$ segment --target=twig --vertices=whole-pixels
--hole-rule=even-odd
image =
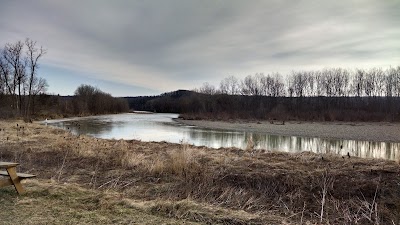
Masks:
[[[280,201],[281,201],[283,205],[286,209],[288,211],[290,211],[288,207],[284,202],[281,197],[279,200]]]
[[[117,185],[119,181],[119,179],[123,176],[120,176],[107,182],[98,187],[98,189],[100,189],[105,186],[111,183],[112,183],[108,189],[106,190],[112,189],[110,188],[115,188]]]
[[[328,192],[328,186],[332,184],[333,180],[334,179],[330,178],[329,179],[328,170],[325,170],[325,172],[323,176],[322,191],[321,207],[320,218],[320,223],[322,223],[323,219],[325,204],[326,200],[326,196]]]
[[[124,188],[130,185],[131,184],[136,182],[138,180],[133,180],[135,181],[128,182],[124,185],[121,187]]]
[[[58,174],[57,182],[59,182],[62,172],[63,169],[65,164],[66,158],[68,154],[68,151],[66,151],[66,153],[63,159],[63,162],[59,171]]]
[[[322,193],[321,208],[320,219],[320,223],[322,223],[324,211],[325,201],[327,190],[327,171],[326,173],[323,179],[324,179],[323,182]]]
[[[305,209],[305,202],[303,202],[303,209],[301,215],[301,219],[300,224],[304,223],[303,222],[303,218]]]
[[[372,204],[370,208],[370,217],[371,219],[372,215],[374,209],[374,205],[377,203],[375,203],[376,201],[377,193],[381,179],[381,175],[379,178],[379,181],[376,187],[376,188]]]
[[[98,170],[99,164],[99,159],[96,164],[94,172],[91,178],[90,185],[94,188],[96,184],[96,175]]]
[[[120,176],[116,178],[114,184],[110,186],[110,188],[108,190],[112,188],[116,188],[117,185],[119,181],[122,176]]]
[[[113,179],[99,186],[98,189],[99,189],[108,184],[114,181],[116,179]]]

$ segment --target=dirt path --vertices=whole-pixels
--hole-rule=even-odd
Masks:
[[[394,142],[400,142],[400,123],[385,123],[381,122],[377,123],[349,123],[333,122],[329,123],[317,122],[286,122],[282,126],[282,121],[278,121],[272,124],[268,121],[254,122],[232,122],[216,121],[194,120],[187,120],[177,119],[177,121],[184,124],[207,128],[218,129],[236,130],[248,132],[265,133],[270,134],[290,136],[318,137],[330,139],[343,139],[356,140],[371,141]]]

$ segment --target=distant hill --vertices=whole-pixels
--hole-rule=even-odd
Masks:
[[[177,91],[167,92],[159,95],[153,96],[147,96],[127,97],[123,97],[128,101],[129,107],[131,110],[159,112],[173,112],[178,113],[181,111],[176,107],[173,106],[178,102],[176,100],[187,97],[191,97],[194,95],[198,95],[200,94],[193,91],[185,90],[175,90]],[[159,107],[160,104],[165,107]],[[167,106],[167,102],[169,105],[171,106]]]

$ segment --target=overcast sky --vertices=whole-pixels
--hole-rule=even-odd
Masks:
[[[64,95],[72,94],[78,85],[83,83],[93,85],[115,96],[132,96],[154,94],[181,89],[190,89],[201,86],[204,81],[218,86],[220,80],[230,75],[240,78],[259,72],[266,74],[273,72],[287,73],[293,70],[306,70],[333,67],[353,68],[387,67],[400,65],[400,0],[337,0],[333,1],[311,0],[237,0],[153,0],[67,0],[0,0],[0,48],[6,43],[24,39],[28,37],[36,41],[49,51],[40,61],[39,76],[46,78],[49,84],[49,92]]]

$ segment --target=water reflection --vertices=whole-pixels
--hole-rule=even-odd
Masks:
[[[242,132],[200,132],[196,130],[191,130],[189,140],[197,140],[198,144],[216,148],[221,147],[229,147],[233,146],[244,149],[247,147],[247,140],[252,139],[256,149],[264,149],[274,151],[294,152],[305,151],[311,151],[317,153],[332,153],[342,155],[347,155],[348,151],[352,155],[365,158],[382,158],[394,160],[398,158],[399,156],[400,143],[374,142],[368,141],[346,140],[333,140],[317,138],[290,136],[283,136]]]
[[[400,143],[393,143],[347,140],[333,140],[317,138],[272,135],[246,132],[204,129],[192,126],[188,126],[177,123],[172,119],[179,117],[177,114],[120,114],[118,115],[112,115],[98,116],[47,121],[48,125],[59,127],[70,131],[75,134],[87,134],[95,137],[109,139],[137,139],[145,141],[166,141],[174,143],[178,143],[182,140],[198,146],[205,146],[214,148],[227,147],[235,147],[245,149],[250,138],[253,140],[255,149],[264,149],[272,151],[282,151],[289,152],[310,151],[318,153],[333,153],[342,155],[346,155],[348,152],[352,155],[367,158],[382,158],[396,160],[399,156]]]

